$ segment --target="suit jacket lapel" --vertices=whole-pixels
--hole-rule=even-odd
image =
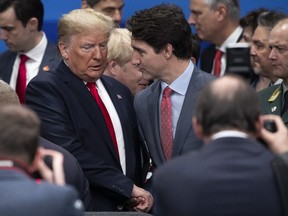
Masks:
[[[192,130],[192,116],[195,109],[195,104],[197,99],[197,95],[200,87],[198,85],[199,81],[200,81],[198,77],[199,73],[198,69],[195,67],[192,75],[190,81],[183,104],[181,112],[178,121],[175,136],[173,143],[173,149],[172,156],[175,155],[179,155],[181,152],[184,144],[187,139],[187,137],[189,134],[190,130]]]
[[[56,45],[55,45],[48,41],[47,47],[46,47],[44,55],[41,63],[39,68],[39,72],[54,71],[60,62],[62,60],[59,58],[61,57],[57,58],[57,49]]]
[[[113,143],[106,125],[106,123],[101,110],[85,85],[84,82],[71,72],[69,68],[62,62],[60,66],[64,70],[62,70],[64,73],[63,80],[65,84],[72,86],[68,88],[71,89],[74,93],[79,101],[79,103],[87,113],[90,117],[95,126],[100,132],[99,134],[101,135],[103,139],[109,147],[111,151],[114,156],[118,161],[118,156],[115,150]]]
[[[9,52],[6,56],[5,54],[5,58],[2,59],[3,61],[0,66],[0,74],[2,74],[2,76],[0,78],[1,79],[8,83],[10,83],[10,81],[12,73],[15,60],[17,56],[17,54],[16,52],[12,52],[8,51]]]
[[[161,142],[160,130],[159,117],[159,96],[161,92],[161,82],[159,81],[155,81],[158,82],[154,84],[154,88],[152,89],[151,90],[151,95],[147,97],[151,98],[148,100],[147,107],[148,112],[147,115],[151,124],[150,123],[152,132],[153,131],[157,131],[154,133],[150,133],[154,136],[156,136],[152,139],[156,141],[155,146],[156,151],[157,151],[161,161],[164,162],[166,161],[163,151],[162,145]]]

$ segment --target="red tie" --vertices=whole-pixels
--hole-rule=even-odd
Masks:
[[[26,68],[25,64],[28,59],[30,58],[23,54],[21,54],[20,57],[20,62],[19,67],[17,80],[16,87],[16,93],[17,93],[21,104],[23,104],[25,103],[25,99],[26,83]]]
[[[172,152],[173,137],[172,130],[172,109],[170,97],[172,93],[172,90],[167,86],[164,90],[163,92],[161,104],[160,113],[160,128],[161,140],[164,153],[166,159],[168,160],[171,158]]]
[[[118,144],[117,146],[117,144],[116,137],[113,125],[109,114],[103,102],[98,93],[95,82],[88,82],[86,85],[92,95],[98,104],[101,110],[105,120],[112,140],[116,151],[119,158]]]
[[[220,76],[221,72],[221,60],[223,53],[221,50],[217,49],[215,54],[214,61],[214,75],[218,77]]]

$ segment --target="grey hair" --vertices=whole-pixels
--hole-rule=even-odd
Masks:
[[[205,3],[212,9],[216,9],[216,8],[219,4],[223,4],[227,7],[228,11],[228,15],[231,20],[239,21],[238,20],[240,19],[240,7],[239,0],[204,0]]]

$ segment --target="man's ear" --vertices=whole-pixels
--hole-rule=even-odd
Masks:
[[[194,131],[196,135],[199,139],[203,139],[204,138],[203,129],[201,125],[197,119],[195,118],[197,117],[193,117],[192,119],[192,123]]]
[[[69,50],[67,45],[65,44],[67,43],[62,42],[58,42],[58,46],[61,56],[65,59],[63,60],[67,60],[69,57]]]
[[[196,57],[192,57],[190,58],[193,64],[196,65],[197,63],[196,59],[194,58]]]
[[[107,68],[109,72],[112,76],[116,76],[117,74],[117,70],[118,68],[117,67],[118,65],[115,60],[110,60],[107,65]]]
[[[34,17],[32,18],[27,22],[26,27],[28,26],[31,32],[39,31],[38,30],[38,25],[39,23],[37,18]]]
[[[225,19],[225,17],[227,17],[228,10],[226,5],[220,3],[217,7],[218,19],[218,21],[221,21]]]
[[[172,45],[168,43],[164,48],[163,50],[163,54],[165,58],[170,58],[172,56],[173,52],[173,46]]]

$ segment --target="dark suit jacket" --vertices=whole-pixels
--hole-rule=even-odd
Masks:
[[[39,144],[43,147],[47,149],[51,149],[59,152],[62,153],[64,158],[63,165],[66,183],[76,188],[77,190],[80,198],[83,202],[86,211],[92,210],[94,209],[90,209],[91,201],[91,196],[88,181],[84,175],[82,170],[78,162],[74,156],[72,155],[66,150],[58,145],[55,144],[44,138],[40,137]],[[48,167],[52,167],[51,161],[46,161],[46,163],[50,166]]]
[[[206,72],[211,73],[213,68],[214,59],[216,51],[216,46],[214,44],[210,44],[205,50],[204,49],[200,56],[200,66],[201,70],[205,71]]]
[[[38,184],[31,178],[29,177],[21,171],[0,169],[0,203],[1,215],[12,216],[29,216],[33,215],[42,216],[77,216],[83,215],[83,206],[80,205],[76,191],[70,187],[58,186],[42,182]]]
[[[258,95],[261,103],[262,109],[262,113],[265,114],[271,114],[280,115],[282,119],[286,126],[288,126],[288,111],[287,111],[281,116],[282,107],[282,99],[283,91],[282,84],[277,84],[279,85],[275,85],[262,90],[263,91],[258,92]]]
[[[161,91],[161,83],[158,79],[153,84],[136,95],[134,105],[141,131],[143,135],[143,138],[149,150],[150,156],[152,159],[154,167],[158,167],[166,161],[163,151],[160,137],[159,114],[159,98]],[[172,157],[178,156],[192,150],[198,149],[202,145],[202,141],[197,138],[192,128],[192,117],[199,92],[215,77],[201,71],[195,66],[187,91],[179,118],[173,143]]]
[[[6,51],[0,55],[0,79],[4,80],[5,82],[10,83],[10,81],[12,73],[14,63],[17,56],[17,52]],[[61,60],[57,53],[58,53],[57,48],[57,46],[51,42],[48,41],[48,43],[42,60],[41,64],[39,68],[39,72],[41,72],[46,71],[42,69],[47,66],[48,66],[49,70],[55,70],[59,64]]]
[[[90,184],[95,211],[114,211],[122,208],[123,201],[130,197],[133,185],[133,182],[141,186],[141,163],[140,146],[138,140],[138,135],[137,124],[133,108],[133,98],[128,88],[112,78],[104,76],[101,79],[118,113],[122,126],[125,143],[126,161],[126,176],[124,175],[115,149],[101,111],[99,107],[82,80],[72,73],[63,61],[55,72],[41,73],[30,82],[27,88],[26,97],[27,105],[37,112],[42,121],[42,136],[47,139],[62,146],[76,157]]]
[[[206,216],[253,216],[257,215],[266,216],[282,216],[279,190],[277,184],[271,165],[274,155],[261,144],[255,140],[235,137],[226,137],[217,139],[206,144],[198,151],[193,152],[168,162],[156,170],[154,178],[155,204],[155,215],[160,216],[185,216],[189,215]]]
[[[272,165],[275,173],[280,190],[282,204],[283,208],[284,216],[288,216],[288,183],[287,185],[288,179],[288,152],[286,152],[286,153],[278,155],[276,155],[274,160],[273,161]]]

